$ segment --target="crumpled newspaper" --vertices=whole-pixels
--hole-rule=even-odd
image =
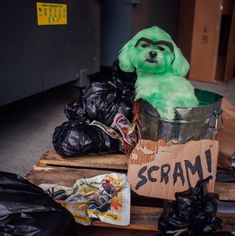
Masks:
[[[128,182],[125,174],[113,173],[109,174],[101,175],[86,179],[81,179],[77,180],[72,188],[51,184],[44,184],[38,185],[55,200],[61,203],[65,208],[71,212],[74,217],[76,222],[85,225],[90,225],[92,218],[97,218],[103,222],[109,223],[117,225],[121,225],[125,226],[130,224],[130,186]]]

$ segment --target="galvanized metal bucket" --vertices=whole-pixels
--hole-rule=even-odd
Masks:
[[[179,107],[175,108],[175,118],[173,121],[169,121],[161,119],[160,118],[157,111],[147,102],[143,100],[140,100],[140,118],[142,127],[139,127],[140,134],[141,138],[156,141],[160,139],[167,141],[173,140],[179,143],[184,143],[190,140],[213,139],[217,131],[218,133],[218,120],[222,118],[220,109],[223,96],[219,94],[205,90],[195,89],[195,94],[199,102],[199,105],[195,107]]]

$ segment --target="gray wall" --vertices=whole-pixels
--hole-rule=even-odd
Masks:
[[[156,25],[160,27],[170,33],[173,39],[176,40],[177,36],[178,19],[179,9],[179,0],[131,0],[101,0],[101,66],[111,66],[113,61],[117,58],[118,52],[125,42],[126,42],[136,33],[140,30],[151,26]],[[129,4],[132,3],[137,2],[137,4]]]
[[[131,37],[132,23],[132,14],[133,8],[131,4],[126,4],[126,0],[101,0],[101,66],[110,66],[117,56],[121,46]]]
[[[0,106],[34,94],[44,91],[48,89],[77,79],[81,70],[86,70],[88,74],[94,73],[99,71],[100,67],[100,3],[98,0],[72,0],[68,1],[60,0],[53,0],[49,2],[63,3],[67,3],[68,13],[68,25],[53,25],[37,26],[36,1],[28,0],[12,0],[10,1],[3,1],[1,5],[0,26],[1,30],[0,45]],[[49,1],[42,0],[44,3]]]

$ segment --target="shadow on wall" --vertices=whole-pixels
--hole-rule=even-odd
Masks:
[[[132,1],[128,0],[101,0],[101,66],[111,66],[114,60],[116,60],[119,51],[123,44],[129,40],[134,34],[143,29],[151,26],[156,25],[168,32],[175,41],[177,37],[178,18],[179,12],[179,0],[171,1],[173,0],[141,0]]]

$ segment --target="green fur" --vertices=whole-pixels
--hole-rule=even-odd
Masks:
[[[132,72],[136,69],[138,68],[139,59],[139,55],[140,49],[134,50],[136,42],[142,37],[150,38],[151,40],[156,41],[164,40],[172,43],[174,47],[174,51],[175,57],[174,61],[170,70],[176,75],[185,77],[184,76],[188,73],[189,67],[189,65],[187,61],[183,56],[180,49],[177,47],[171,38],[170,35],[158,27],[157,26],[153,26],[151,27],[143,30],[137,33],[131,40],[126,43],[120,51],[118,59],[119,59],[119,65],[121,69],[122,70],[126,72]],[[165,66],[167,67],[162,69],[165,71],[169,70],[169,66]]]
[[[153,107],[157,109],[162,119],[173,120],[175,115],[174,107],[186,107],[199,105],[194,93],[194,89],[190,83],[184,78],[189,69],[189,65],[187,61],[183,56],[179,48],[175,44],[168,33],[155,26],[154,26],[138,32],[129,42],[128,41],[120,51],[119,58],[118,56],[120,69],[126,72],[132,72],[136,69],[137,79],[135,86],[136,94],[136,99],[142,98],[150,103]],[[173,46],[173,50],[165,44],[147,44],[146,48],[146,43],[138,40],[142,38],[150,39],[153,42],[169,42]],[[156,53],[156,57],[154,61],[150,61],[150,51]]]

